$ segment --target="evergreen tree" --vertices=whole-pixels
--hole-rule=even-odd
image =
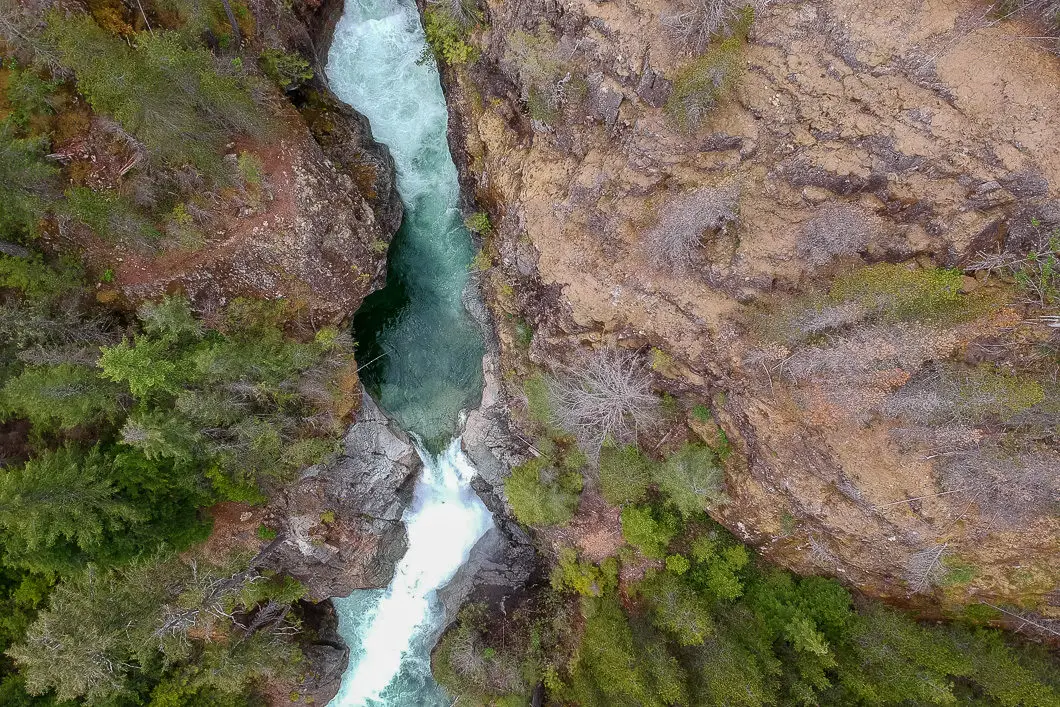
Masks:
[[[143,515],[120,498],[111,478],[107,461],[96,448],[85,454],[68,446],[38,455],[24,465],[0,475],[0,525],[5,531],[4,543],[8,561],[35,570],[53,570],[65,567],[77,556],[77,550],[87,551],[97,549],[109,532],[116,532],[140,520]]]
[[[58,170],[43,159],[47,149],[47,141],[42,138],[17,138],[15,125],[9,120],[0,120],[0,203],[4,204],[0,212],[0,239],[26,241],[37,234],[39,222],[46,210],[47,198],[54,188],[54,179]]]
[[[140,306],[137,313],[144,330],[148,335],[174,343],[198,341],[203,335],[204,330],[201,322],[196,319],[187,300],[181,297],[166,296],[158,303],[147,302]]]
[[[27,419],[42,431],[71,428],[103,420],[114,420],[121,411],[122,403],[119,387],[101,378],[95,369],[79,365],[62,364],[54,366],[34,366],[6,382],[0,392],[0,411]]]
[[[114,346],[103,348],[98,364],[105,378],[120,383],[125,383],[134,396],[143,397],[153,394],[176,394],[187,377],[187,372],[173,360],[165,342],[144,337],[138,337],[132,342],[126,339]]]
[[[653,578],[641,584],[637,589],[648,601],[651,607],[654,624],[674,637],[675,641],[682,646],[701,645],[714,631],[714,624],[709,603],[681,580],[681,578],[669,572],[660,572]]]
[[[139,411],[128,417],[121,431],[121,439],[123,443],[135,447],[141,451],[145,457],[152,460],[169,459],[189,461],[200,455],[203,450],[201,437],[186,419],[177,414],[157,410],[155,411]]]

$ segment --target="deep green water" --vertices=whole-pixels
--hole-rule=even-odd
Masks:
[[[459,210],[459,184],[446,139],[448,114],[434,61],[423,59],[424,38],[413,3],[394,0],[351,0],[337,29],[326,72],[335,93],[369,118],[375,138],[389,146],[397,164],[398,188],[406,209],[405,221],[389,252],[387,287],[368,298],[354,319],[354,332],[359,345],[358,361],[367,362],[382,356],[361,371],[367,387],[378,402],[407,429],[419,435],[433,452],[439,452],[456,432],[459,410],[477,406],[482,391],[481,362],[483,351],[482,335],[461,304],[474,249]]]

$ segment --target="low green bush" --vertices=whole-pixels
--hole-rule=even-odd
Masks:
[[[560,472],[554,469],[550,459],[541,456],[514,468],[504,485],[505,493],[515,516],[521,523],[531,526],[559,525],[568,522],[576,511],[582,486],[582,476],[575,472]]]
[[[850,303],[859,306],[869,317],[888,322],[919,321],[928,322],[953,323],[985,313],[994,302],[982,295],[961,295],[962,274],[956,270],[936,268],[910,268],[903,264],[879,263],[840,275],[833,282],[828,292],[829,299],[834,303]]]
[[[474,46],[467,41],[467,27],[457,19],[446,9],[435,5],[429,5],[424,12],[424,26],[427,43],[436,58],[447,65],[454,66],[477,61],[479,52]]]
[[[287,52],[281,49],[269,48],[262,51],[259,59],[262,70],[278,87],[285,91],[292,91],[313,78],[314,73],[309,62],[296,52]]]
[[[629,503],[637,503],[645,497],[651,478],[651,462],[636,445],[627,445],[622,447],[606,446],[602,448],[599,463],[599,475],[601,491],[605,499],[613,505],[618,506]]]
[[[724,489],[725,473],[719,463],[717,454],[709,447],[699,444],[686,444],[653,469],[653,477],[660,490],[684,518],[689,518],[728,501]]]
[[[610,558],[600,565],[579,559],[576,551],[572,548],[564,548],[560,550],[557,564],[552,573],[550,582],[553,589],[557,591],[571,591],[583,596],[599,597],[618,586],[618,564],[616,559]]]
[[[732,36],[713,45],[702,55],[679,67],[673,77],[673,90],[664,107],[666,114],[681,131],[692,133],[701,128],[714,108],[733,88],[744,69],[743,49],[744,41],[740,36]]]
[[[628,506],[621,511],[621,525],[623,535],[627,542],[648,557],[662,559],[666,557],[666,549],[677,534],[679,525],[678,518],[647,506]]]

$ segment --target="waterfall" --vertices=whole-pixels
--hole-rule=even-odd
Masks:
[[[413,500],[403,517],[408,531],[409,548],[387,590],[354,592],[350,597],[335,600],[341,633],[352,652],[339,694],[330,704],[336,707],[447,707],[449,702],[430,674],[430,653],[441,629],[443,614],[436,595],[466,560],[474,544],[490,527],[493,518],[469,485],[474,475],[455,438],[460,411],[478,405],[482,390],[483,339],[462,303],[473,247],[459,210],[459,184],[446,139],[448,114],[435,63],[428,53],[414,0],[349,0],[335,33],[326,72],[334,93],[370,119],[374,137],[388,146],[395,160],[398,190],[405,206],[405,220],[389,252],[387,286],[367,299],[353,321],[360,359],[374,362],[362,374],[366,385],[383,409],[423,443],[424,472],[415,485]]]
[[[443,454],[435,459],[423,452],[424,472],[415,488],[413,501],[403,515],[409,538],[408,551],[397,567],[394,579],[385,592],[365,592],[366,597],[337,601],[341,634],[351,642],[351,666],[332,705],[411,705],[448,704],[430,680],[429,656],[443,612],[434,598],[435,590],[445,585],[466,559],[471,548],[492,524],[491,516],[469,485],[475,473],[463,454],[456,439]]]

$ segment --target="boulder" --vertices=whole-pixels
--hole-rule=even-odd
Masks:
[[[287,488],[275,498],[270,507],[273,518],[269,525],[280,529],[283,540],[268,560],[275,569],[286,572],[307,586],[309,599],[318,601],[337,596],[345,596],[354,590],[386,587],[393,576],[395,566],[407,548],[406,532],[400,517],[410,500],[415,477],[422,463],[408,436],[379,409],[365,392],[360,417],[350,428],[344,440],[344,453],[334,463],[307,468],[300,480]]]

